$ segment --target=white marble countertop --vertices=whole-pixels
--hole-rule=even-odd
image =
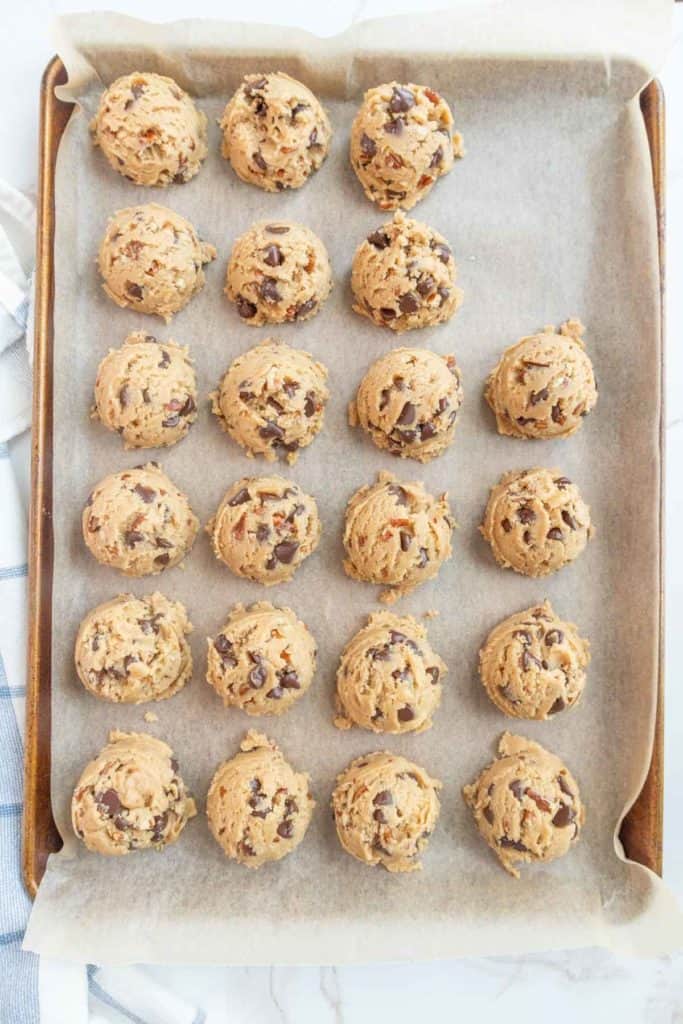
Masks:
[[[293,1022],[304,1024],[361,1024],[388,1021],[401,1024],[427,1017],[438,1021],[477,1016],[482,1022],[518,1019],[527,1010],[551,1012],[554,1023],[619,1019],[621,1024],[683,1022],[683,956],[647,961],[630,961],[599,950],[520,957],[492,958],[422,964],[332,968],[217,968],[148,969],[156,978],[204,1009],[208,1023]],[[197,15],[298,25],[327,36],[342,30],[352,21],[387,14],[449,5],[443,0],[337,0],[335,4],[305,0],[263,0],[246,8],[235,0],[137,0],[66,2],[62,0],[29,0],[5,14],[0,41],[0,93],[4,98],[0,123],[0,176],[26,191],[36,191],[38,90],[41,73],[55,49],[50,30],[54,16],[69,10],[108,8],[157,21]],[[683,3],[675,11],[675,44],[662,74],[667,106],[667,472],[667,598],[664,874],[683,904],[683,694],[675,651],[675,636],[683,624],[683,491],[683,293],[680,283],[683,273]],[[28,502],[29,441],[27,435],[11,444],[12,458]],[[92,1000],[90,1020],[123,1020]],[[50,976],[44,975],[42,995],[50,995]]]

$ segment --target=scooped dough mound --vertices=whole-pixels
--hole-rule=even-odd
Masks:
[[[429,837],[436,825],[440,808],[438,793],[442,783],[431,778],[422,768],[401,756],[385,752],[377,752],[355,759],[338,777],[331,801],[338,837],[345,851],[369,866],[382,865],[391,872],[404,872],[422,869],[419,855],[427,848]]]
[[[105,292],[118,306],[145,313],[158,315],[167,322],[201,290],[205,281],[203,265],[216,258],[214,246],[201,242],[193,226],[187,220],[168,208],[151,203],[120,210],[110,218],[99,252],[98,262]]]
[[[192,655],[186,637],[193,629],[182,603],[170,601],[159,592],[139,599],[131,594],[123,594],[92,609],[81,622],[75,645],[75,662],[77,674],[85,687],[96,696],[109,701],[138,704],[148,701],[166,699],[181,690],[192,675]]]
[[[576,781],[561,760],[538,744],[519,736],[503,733],[499,745],[499,757],[483,770],[473,784],[463,787],[464,799],[473,812],[476,826],[507,872],[519,878],[517,863],[548,862],[564,855],[577,841],[585,819],[585,813]]]
[[[77,784],[72,801],[72,822],[75,833],[91,851],[106,855],[124,855],[132,851],[152,848],[159,850],[176,841],[189,819],[196,815],[195,803],[187,792],[172,750],[165,742],[146,734],[111,731],[109,741],[96,758],[86,766]]]
[[[212,780],[207,799],[207,816],[211,832],[227,856],[250,868],[258,868],[266,863],[279,860],[293,851],[303,839],[310,822],[315,803],[309,789],[309,775],[292,769],[274,742],[264,735],[250,730],[241,744],[241,751],[218,768]]]
[[[322,164],[328,153],[332,133],[328,117],[317,98],[306,86],[282,72],[266,74],[255,73],[246,76],[225,109],[221,123],[223,135],[222,153],[242,180],[270,192],[300,188]]]

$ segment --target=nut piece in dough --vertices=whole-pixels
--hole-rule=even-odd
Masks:
[[[186,92],[171,78],[148,72],[136,72],[117,79],[102,95],[97,113],[90,126],[94,143],[100,147],[112,168],[135,184],[146,186],[163,186],[186,183],[197,174],[207,153],[206,133],[207,119]]]
[[[197,397],[196,376],[187,350],[171,340],[159,344],[155,337],[144,332],[134,332],[127,337],[120,348],[110,350],[99,365],[95,386],[95,403],[92,417],[98,419],[110,430],[120,433],[126,448],[141,448],[171,446],[184,437],[197,416]]]
[[[300,188],[323,163],[328,153],[332,133],[328,117],[317,98],[305,85],[282,72],[248,74],[226,107],[220,124],[223,134],[222,153],[242,180],[270,192]]]
[[[420,482],[399,482],[391,473],[381,472],[375,484],[363,486],[352,496],[347,505],[343,540],[347,557],[344,562],[344,570],[352,578],[388,587],[380,596],[380,600],[391,603],[408,593],[416,586],[436,576],[442,564],[451,554],[451,534],[455,525],[445,492],[435,499]]]
[[[349,404],[349,421],[352,426],[359,425],[367,432],[378,447],[401,457],[426,462],[441,454],[453,441],[457,414],[463,399],[460,372],[453,355],[441,356],[426,349],[395,348],[380,358],[372,365],[361,382],[355,400]]]
[[[549,601],[517,613],[500,622],[491,632],[479,653],[479,671],[482,683],[492,702],[509,717],[543,720],[578,703],[585,687],[587,666],[590,660],[588,641],[580,637],[576,625],[558,618]]]
[[[376,752],[356,759],[339,775],[332,797],[332,806],[338,838],[345,851],[369,866],[382,865],[391,872],[404,872],[422,869],[422,865],[418,858],[428,845],[428,839],[435,827],[440,811],[438,792],[442,784],[428,775],[421,767],[401,756],[385,752]]]
[[[241,478],[228,488],[215,515],[206,526],[215,555],[237,575],[269,586],[289,581],[299,566],[316,548],[320,539],[321,527],[316,502],[295,483],[278,476]]]
[[[586,815],[577,784],[562,760],[538,744],[522,737],[504,732],[499,743],[499,757],[483,770],[473,784],[463,787],[464,799],[472,811],[478,829],[505,869],[519,879],[518,863],[548,862],[564,855],[577,840]]]
[[[431,727],[433,714],[441,700],[441,681],[447,670],[446,665],[431,648],[425,627],[411,616],[398,616],[387,611],[370,614],[367,624],[352,639],[343,651],[336,678],[337,684],[335,725],[345,730],[354,724],[377,733],[392,733],[421,732]]]
[[[199,522],[189,504],[187,496],[181,492],[155,462],[107,476],[97,484],[90,494],[82,513],[82,527],[85,543],[95,558],[103,564],[117,569],[125,575],[136,577],[156,574],[179,563],[191,548],[199,528]]]
[[[92,609],[80,624],[75,645],[75,663],[77,673],[85,688],[98,697],[109,701],[135,704],[166,699],[181,690],[192,675],[192,655],[186,637],[193,629],[182,603],[170,601],[157,591],[148,597],[138,598],[130,594],[123,594]]]
[[[513,437],[546,439],[567,437],[578,431],[584,417],[595,407],[598,395],[592,364],[582,341],[583,325],[576,319],[563,323],[558,332],[550,325],[540,333],[524,338],[505,350],[499,362],[488,378],[485,394],[486,400],[495,414],[499,433]]]
[[[329,295],[332,285],[332,273],[328,254],[322,241],[308,228],[300,224],[287,221],[265,221],[256,223],[234,243],[227,271],[225,293],[236,306],[239,315],[248,325],[255,326],[305,320],[314,316]]]
[[[227,856],[250,868],[258,868],[266,863],[279,860],[293,851],[303,839],[309,825],[315,803],[309,789],[309,774],[295,771],[285,759],[276,744],[263,734],[250,730],[241,744],[241,751],[218,767],[212,780],[207,799],[207,817],[211,832]]]
[[[425,224],[407,218],[398,211],[393,219],[374,231],[360,244],[353,258],[351,284],[354,300],[353,311],[397,332],[439,324],[451,319],[462,302],[462,291],[454,285],[457,270],[451,248],[445,238]]]
[[[437,179],[451,170],[454,159],[463,155],[461,135],[453,132],[453,118],[446,100],[432,89],[411,83],[403,85],[394,81],[368,90],[354,121],[351,132],[350,160],[368,198],[384,210],[410,209],[429,193]]]
[[[535,468],[505,473],[491,491],[480,532],[490,544],[497,562],[504,568],[511,568],[525,576],[540,577],[553,573],[578,557],[593,534],[589,507],[583,500],[577,486],[557,469]]]
[[[172,750],[166,743],[147,734],[111,731],[109,741],[96,758],[86,766],[77,784],[72,801],[72,823],[75,833],[91,851],[110,856],[125,855],[132,851],[152,848],[158,851],[176,841],[189,819],[196,815],[195,802],[187,792]]]
[[[212,410],[225,430],[250,456],[259,454],[271,462],[284,455],[290,464],[297,460],[299,449],[309,446],[322,427],[325,407],[329,394],[326,384],[327,369],[307,352],[292,348],[274,339],[267,339],[235,359],[224,376],[218,390],[211,394]]]
[[[298,701],[308,689],[314,677],[317,651],[314,639],[307,627],[288,607],[275,607],[267,602],[259,602],[245,608],[242,604],[236,604],[215,639],[208,639],[207,681],[223,699],[225,706],[239,707],[250,715],[281,715]]]
[[[193,226],[187,220],[168,208],[151,203],[120,210],[110,218],[98,255],[98,266],[103,279],[104,292],[120,307],[159,316],[167,322],[201,290],[205,281],[203,265],[216,258],[214,246],[201,242]]]

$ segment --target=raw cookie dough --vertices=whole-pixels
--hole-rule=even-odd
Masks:
[[[82,514],[83,537],[88,548],[99,562],[117,569],[125,575],[135,577],[156,574],[179,563],[191,548],[199,528],[199,522],[189,504],[188,497],[178,489],[155,462],[107,476],[97,484],[89,496]]]
[[[208,639],[207,681],[223,699],[225,706],[236,706],[251,715],[283,714],[308,690],[315,672],[317,652],[315,642],[306,625],[287,607],[275,607],[267,602],[259,602],[245,608],[242,604],[236,604],[215,639]]]
[[[480,532],[490,544],[497,562],[504,568],[511,568],[525,576],[540,577],[553,573],[578,557],[593,534],[589,507],[582,499],[578,488],[557,469],[535,468],[505,473],[491,491]]]
[[[373,866],[381,864],[391,872],[405,872],[422,869],[418,856],[427,848],[429,836],[434,829],[439,815],[440,805],[437,793],[442,783],[431,778],[422,768],[401,756],[385,752],[376,752],[356,759],[339,775],[332,797],[332,806],[338,838],[345,851],[364,863]]]
[[[245,477],[235,482],[226,492],[215,515],[207,525],[215,555],[237,575],[269,586],[289,581],[302,561],[315,550],[320,539],[321,527],[316,502],[295,483],[278,476]]]
[[[524,338],[505,350],[499,362],[488,378],[485,394],[486,400],[495,414],[499,433],[515,437],[546,439],[569,436],[579,429],[583,419],[596,405],[598,394],[592,364],[582,341],[583,325],[574,318],[563,324],[557,332],[553,326],[546,326],[543,332]]]
[[[237,175],[244,181],[271,192],[301,187],[322,164],[328,153],[332,132],[327,115],[316,97],[306,86],[282,72],[247,75],[225,109],[221,122],[223,135],[222,154],[232,165]]]
[[[353,258],[351,284],[354,299],[353,310],[377,324],[398,332],[435,325],[450,320],[462,302],[462,291],[454,285],[457,270],[451,249],[445,238],[425,224],[409,219],[398,211],[393,219],[374,231],[360,244]]]
[[[426,462],[442,453],[453,441],[457,414],[463,398],[460,374],[454,355],[441,356],[426,349],[398,348],[390,351],[372,365],[361,382],[355,400],[349,404],[349,421],[352,426],[360,424],[377,446],[401,457]]]
[[[347,503],[343,541],[347,556],[343,564],[347,575],[358,580],[380,584],[389,588],[379,598],[389,604],[409,592],[417,585],[436,576],[442,564],[451,554],[451,534],[455,525],[445,493],[436,498],[426,492],[422,483],[398,481],[391,473],[381,472],[375,484],[362,486]]]
[[[197,397],[196,377],[186,349],[171,340],[160,344],[154,336],[138,331],[129,335],[120,348],[110,350],[99,365],[95,386],[95,404],[92,418],[99,419],[108,429],[120,433],[126,448],[140,448],[170,446],[185,436],[197,415],[196,401]]]
[[[493,704],[510,717],[543,720],[579,702],[585,686],[587,666],[590,660],[588,641],[581,638],[575,625],[560,619],[552,609],[550,602],[546,602],[517,613],[500,622],[490,633],[479,653],[479,673],[484,687]]]
[[[431,649],[425,627],[411,616],[398,616],[389,612],[378,612],[370,615],[367,624],[352,639],[343,651],[336,679],[337,685],[335,726],[345,729],[355,725],[380,733],[421,732],[431,727],[433,714],[441,700],[441,681],[447,670],[446,665]]]
[[[187,792],[172,750],[165,742],[146,734],[111,731],[109,741],[96,758],[86,766],[76,787],[72,802],[72,823],[75,832],[89,850],[106,855],[123,855],[135,850],[152,848],[159,850],[176,841],[189,819],[196,815],[195,803]]]
[[[193,629],[182,603],[170,601],[158,592],[148,597],[138,598],[130,594],[123,594],[92,609],[81,622],[75,645],[75,664],[77,673],[84,687],[96,696],[109,701],[138,704],[148,701],[166,699],[181,690],[192,675],[192,655],[186,637]]]
[[[205,281],[203,266],[217,257],[214,246],[201,242],[192,224],[174,211],[154,203],[122,209],[110,218],[98,255],[98,266],[104,280],[103,289],[118,306],[160,316],[167,322],[201,290]]]
[[[351,128],[350,160],[368,198],[384,210],[409,209],[428,194],[438,178],[451,170],[455,158],[463,155],[462,140],[458,133],[453,134],[453,118],[447,102],[434,90],[411,83],[403,85],[394,81],[368,90]]]
[[[188,181],[197,174],[207,153],[206,132],[207,118],[173,79],[152,73],[136,72],[117,79],[102,95],[97,114],[90,124],[93,140],[101,149],[112,168],[135,184],[149,186],[165,186],[171,183],[181,184]]]
[[[241,744],[241,752],[220,766],[213,777],[207,799],[207,817],[211,832],[227,856],[250,868],[257,868],[268,862],[280,860],[294,850],[303,839],[310,822],[315,803],[309,789],[309,774],[295,771],[285,759],[276,744],[263,734],[249,730]]]
[[[329,294],[332,286],[332,273],[328,254],[321,240],[308,228],[298,223],[272,220],[256,223],[234,243],[227,271],[225,293],[236,306],[239,316],[251,326],[309,319],[317,313]]]
[[[586,816],[576,781],[561,760],[538,744],[519,736],[504,732],[499,743],[499,757],[483,770],[473,784],[463,787],[464,799],[473,812],[476,825],[506,871],[518,879],[517,863],[547,862],[564,855],[577,840]]]
[[[267,339],[236,358],[224,376],[218,390],[211,394],[212,409],[229,435],[250,455],[261,454],[270,462],[283,454],[291,464],[297,459],[299,449],[307,447],[322,428],[325,407],[329,394],[326,384],[327,369],[308,353],[273,339]]]

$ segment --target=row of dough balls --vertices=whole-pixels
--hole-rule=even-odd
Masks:
[[[112,732],[102,752],[84,768],[72,798],[73,830],[90,850],[107,855],[124,855],[136,850],[161,849],[177,840],[189,819],[197,814],[195,802],[187,791],[170,746],[148,734]],[[518,863],[549,862],[565,854],[577,841],[586,815],[575,779],[558,757],[528,739],[504,733],[499,744],[499,756],[462,792],[481,834],[508,873],[519,878]],[[315,804],[306,773],[295,770],[268,737],[249,730],[235,756],[218,766],[208,790],[206,809],[209,828],[227,856],[252,869],[283,858],[301,843],[309,826]],[[338,839],[346,852],[368,866],[381,865],[393,873],[417,870],[439,816],[441,783],[409,759],[387,752],[374,752],[357,758],[338,776],[331,801]]]
[[[428,194],[438,178],[451,170],[454,160],[463,155],[462,138],[453,131],[453,118],[446,100],[433,89],[418,85],[390,82],[368,90],[352,126],[349,158],[368,198],[384,210],[409,209]],[[207,154],[207,117],[173,79],[151,73],[137,72],[119,78],[104,92],[91,127],[92,137],[114,169],[138,186],[162,186],[185,183],[197,174]],[[314,94],[302,83],[281,72],[247,74],[226,107],[219,125],[223,132],[222,153],[240,179],[270,192],[301,187],[326,159],[333,131],[327,114]]]
[[[184,687],[193,674],[192,654],[187,638],[192,629],[185,607],[157,592],[145,598],[124,593],[92,609],[81,622],[75,644],[75,668],[81,683],[96,697],[113,702],[138,704],[170,698]],[[429,729],[442,697],[442,683],[448,667],[431,646],[425,626],[411,616],[382,611],[373,613],[344,648],[336,674],[335,725],[342,730],[355,726],[383,734],[419,733]],[[317,645],[309,629],[290,608],[259,602],[247,607],[237,603],[215,637],[207,638],[207,680],[227,707],[236,707],[250,715],[282,715],[301,699],[310,687],[316,672]],[[590,646],[573,623],[562,620],[547,601],[507,617],[491,631],[479,653],[479,673],[484,689],[496,707],[510,717],[542,721],[578,703],[584,691]]]

